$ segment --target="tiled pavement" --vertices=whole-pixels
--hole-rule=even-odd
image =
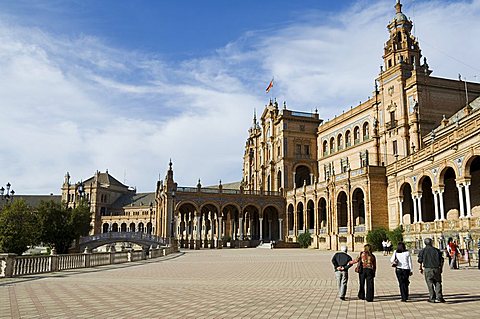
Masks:
[[[224,249],[218,250],[185,251],[181,253],[147,261],[20,278],[0,280],[0,318],[7,318],[330,318],[467,318],[480,316],[480,270],[472,268],[453,271],[444,269],[444,293],[447,304],[431,304],[427,302],[427,290],[422,276],[416,271],[411,282],[411,301],[404,303],[399,302],[399,292],[393,269],[389,265],[388,258],[377,254],[379,268],[375,282],[375,302],[369,303],[356,299],[358,284],[355,272],[350,269],[350,279],[346,302],[337,298],[333,269],[330,262],[332,253],[313,250]],[[414,262],[417,271],[419,265]]]

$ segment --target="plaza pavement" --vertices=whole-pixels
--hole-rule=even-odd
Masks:
[[[224,249],[218,250],[183,251],[177,254],[146,261],[17,278],[0,280],[0,318],[7,318],[425,318],[474,318],[480,316],[480,270],[473,268],[452,271],[446,268],[444,272],[444,292],[447,304],[432,304],[427,302],[427,291],[423,278],[418,272],[418,265],[414,259],[415,271],[410,287],[411,301],[401,304],[396,279],[387,257],[377,252],[378,270],[375,285],[375,300],[371,304],[357,299],[358,280],[355,272],[351,269],[346,302],[339,300],[332,266],[330,261],[333,253],[314,250],[286,249]]]

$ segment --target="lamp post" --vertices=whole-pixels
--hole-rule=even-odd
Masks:
[[[1,201],[5,201],[5,203],[10,203],[14,200],[13,199],[15,192],[13,189],[11,190],[10,191],[11,185],[8,181],[7,183],[6,185],[6,189],[2,186],[0,189],[0,199]]]

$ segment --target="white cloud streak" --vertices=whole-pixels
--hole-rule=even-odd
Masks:
[[[302,16],[280,29],[265,31],[254,30],[220,48],[210,56],[173,64],[147,52],[128,52],[107,46],[92,35],[71,39],[11,22],[0,24],[0,141],[0,183],[11,182],[18,194],[58,193],[65,172],[69,170],[74,180],[89,178],[96,170],[107,170],[122,182],[126,171],[126,183],[143,191],[153,191],[159,173],[163,179],[169,158],[173,159],[176,178],[181,185],[194,185],[199,177],[204,185],[240,179],[244,143],[254,107],[260,113],[267,99],[263,92],[271,76],[276,76],[274,92],[280,102],[286,99],[290,109],[310,111],[318,107],[322,118],[330,118],[371,95],[375,78],[382,62],[383,45],[388,36],[385,27],[394,14],[392,1],[360,2],[345,11],[334,15],[306,10]],[[414,17],[412,3],[407,1],[403,11],[413,19],[423,52],[435,74],[453,78],[459,73],[472,80],[480,78],[478,62],[479,42],[473,40],[480,29],[480,0],[447,3],[439,1],[424,1],[416,4]]]

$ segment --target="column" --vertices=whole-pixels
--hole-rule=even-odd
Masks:
[[[232,219],[231,226],[232,224],[232,240],[236,240],[237,239],[236,228],[236,224],[235,219]]]
[[[293,177],[292,184],[294,185],[294,189],[297,187],[296,182],[296,172],[293,172]]]
[[[222,217],[218,217],[217,224],[217,237],[220,242],[222,239]]]
[[[283,237],[282,225],[283,219],[279,219],[279,236],[278,240],[281,241]]]
[[[239,218],[239,239],[242,240],[243,240],[243,218]]]
[[[471,182],[466,182],[465,185],[465,190],[466,208],[466,217],[472,217],[471,210],[470,193],[469,189],[470,183]]]
[[[398,224],[403,225],[403,198],[399,198],[398,203],[399,201],[399,211],[400,223]]]
[[[443,197],[444,189],[440,189],[439,192],[440,211],[440,220],[445,220],[444,205],[444,201]]]
[[[272,222],[269,218],[268,223],[268,232],[269,240],[273,240],[272,235]]]
[[[417,196],[413,196],[413,204],[414,214],[413,223],[417,223],[418,221],[417,203]]]
[[[461,218],[465,217],[464,206],[463,193],[463,189],[462,184],[457,184],[459,200],[460,208],[460,218]]]
[[[294,208],[293,217],[293,234],[294,236],[298,236],[298,213],[296,205]]]
[[[422,195],[419,195],[417,199],[418,203],[418,214],[419,222],[423,222],[422,211],[422,207],[421,203]]]
[[[438,202],[437,193],[436,191],[432,191],[434,199],[435,218],[435,221],[438,221],[439,219]]]
[[[263,218],[259,218],[259,222],[260,226],[259,224],[260,228],[259,226],[260,230],[260,240],[263,240],[263,228],[262,230],[263,226],[262,228],[263,224]]]

